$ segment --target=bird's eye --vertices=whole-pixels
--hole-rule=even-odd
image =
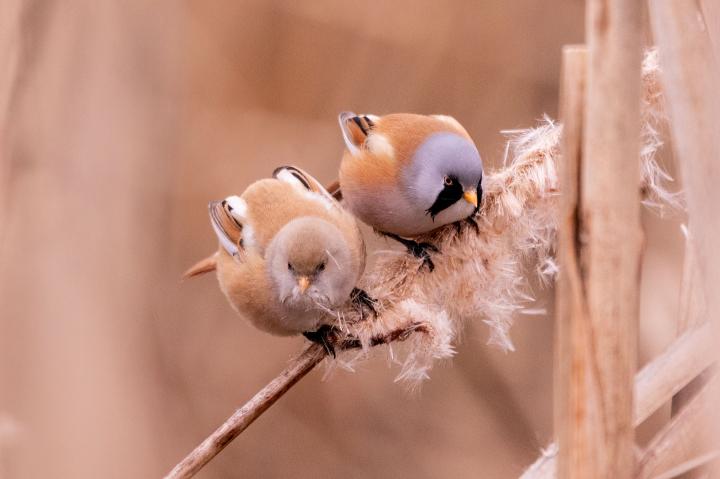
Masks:
[[[288,269],[289,271],[293,271],[293,267],[291,263],[288,263]]]
[[[451,178],[447,176],[444,176],[443,180],[445,185],[448,186],[452,186],[454,182],[455,181]]]
[[[326,266],[326,263],[322,263],[317,267],[317,271],[320,272],[324,271]]]

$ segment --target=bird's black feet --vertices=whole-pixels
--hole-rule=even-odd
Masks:
[[[434,245],[430,243],[424,242],[413,242],[414,244],[408,247],[408,251],[414,256],[423,260],[422,266],[427,266],[431,272],[436,268],[431,258],[430,254],[431,252],[436,253],[440,250]]]
[[[323,325],[318,330],[314,331],[303,332],[303,336],[312,342],[319,344],[324,348],[327,354],[335,358],[336,354],[333,343],[336,338],[336,331],[335,327],[328,325]]]
[[[434,245],[427,242],[417,242],[412,240],[406,239],[394,234],[381,232],[381,234],[399,242],[405,246],[408,252],[414,256],[423,260],[422,266],[428,266],[429,271],[433,271],[435,267],[430,255],[430,253],[436,253],[440,250]]]
[[[371,314],[376,318],[378,314],[376,308],[376,300],[369,296],[367,292],[363,290],[358,288],[354,288],[351,294],[351,301],[360,308],[360,311],[365,312],[365,310],[369,310]]]
[[[453,223],[457,234],[459,234],[462,232],[462,228],[465,223],[472,227],[477,234],[481,233],[480,232],[480,227],[475,219],[473,214],[467,218]]]
[[[476,234],[480,234],[480,228],[476,220],[475,221],[474,215],[472,215],[465,220],[465,222],[469,223],[471,227],[475,230]]]

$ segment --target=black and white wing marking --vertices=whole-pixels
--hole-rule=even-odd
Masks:
[[[240,220],[241,215],[234,211],[240,205],[245,205],[244,201],[237,197],[233,196],[221,201],[214,201],[209,203],[209,213],[212,226],[223,248],[233,257],[239,257],[244,251],[242,238],[243,226]]]
[[[352,112],[343,112],[338,115],[338,120],[345,144],[351,154],[356,155],[365,142],[371,131],[375,126],[378,117],[370,114],[364,115],[358,115]]]
[[[273,173],[273,177],[281,181],[284,181],[318,195],[324,200],[329,202],[329,205],[336,205],[337,203],[335,199],[321,183],[313,177],[301,169],[294,166],[283,166],[276,169]]]

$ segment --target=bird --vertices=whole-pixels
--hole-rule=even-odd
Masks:
[[[328,336],[335,326],[332,311],[350,300],[373,310],[374,301],[362,290],[355,288],[365,268],[366,253],[364,241],[355,218],[334,199],[315,178],[295,166],[284,166],[275,170],[272,177],[253,182],[240,196],[230,196],[221,201],[209,202],[209,213],[212,227],[219,241],[218,252],[190,267],[184,276],[191,277],[216,270],[220,288],[233,308],[260,330],[279,336],[303,334],[310,340],[321,343],[334,355]]]
[[[341,112],[338,117],[343,138],[346,148],[340,165],[339,182],[331,191],[354,215],[380,233],[400,242],[414,255],[422,259],[431,271],[435,268],[429,253],[438,251],[437,247],[428,242],[418,242],[412,239],[448,224],[466,221],[478,228],[473,218],[478,211],[482,196],[483,164],[477,147],[463,126],[451,116],[401,113],[380,116],[369,114],[358,115],[352,112]]]

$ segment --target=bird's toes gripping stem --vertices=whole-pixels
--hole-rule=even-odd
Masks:
[[[423,260],[422,266],[427,266],[431,272],[436,268],[432,260],[430,253],[438,253],[439,249],[434,245],[430,243],[426,242],[412,242],[413,244],[407,246],[408,252],[415,256],[415,257]]]
[[[459,234],[462,232],[462,228],[465,223],[472,227],[476,234],[480,234],[480,228],[478,224],[473,215],[472,215],[463,220],[460,220],[454,223],[453,224],[457,234]]]
[[[465,221],[474,229],[477,234],[480,234],[480,228],[478,224],[473,215],[473,216],[468,217]]]
[[[408,252],[415,257],[423,260],[422,266],[428,266],[429,271],[433,271],[435,267],[430,255],[430,253],[438,253],[439,249],[433,244],[426,242],[417,242],[412,240],[406,239],[394,234],[380,232],[381,234],[397,241],[405,246]]]
[[[328,325],[323,325],[318,330],[303,332],[303,336],[310,341],[322,345],[328,355],[332,356],[334,358],[336,357],[336,353],[334,345],[337,339],[337,330],[334,326]]]
[[[377,300],[371,297],[367,292],[362,289],[354,288],[351,294],[351,302],[359,307],[361,312],[363,313],[367,310],[375,317],[377,317],[378,313],[376,308]]]

